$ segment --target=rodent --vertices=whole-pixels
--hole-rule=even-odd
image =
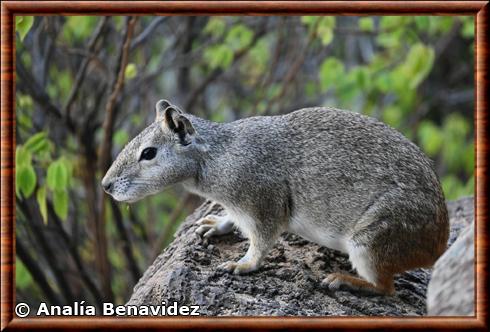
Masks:
[[[359,277],[341,273],[331,273],[323,280],[323,284],[331,289],[342,287],[384,294],[394,294],[394,275],[414,268],[431,266],[445,250],[449,234],[448,214],[442,189],[431,160],[414,144],[397,131],[373,118],[352,112],[324,107],[302,109],[284,115],[251,117],[228,123],[215,123],[183,112],[166,100],[160,100],[156,105],[156,120],[124,147],[102,180],[103,189],[118,201],[134,202],[148,195],[155,194],[172,184],[181,183],[191,192],[220,203],[228,213],[224,216],[209,216],[199,221],[197,232],[205,237],[230,232],[234,224],[249,240],[248,252],[237,262],[225,262],[220,268],[236,274],[255,271],[283,231],[288,231],[321,245],[347,253]]]

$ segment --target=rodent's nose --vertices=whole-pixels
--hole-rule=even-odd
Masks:
[[[112,182],[108,182],[106,183],[102,182],[102,186],[105,192],[110,193],[111,190],[113,186],[113,183]]]

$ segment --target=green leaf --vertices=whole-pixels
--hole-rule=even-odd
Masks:
[[[416,16],[414,19],[416,27],[417,27],[419,31],[425,31],[429,30],[430,26],[430,18],[427,16]]]
[[[465,38],[471,39],[469,38],[474,38],[475,26],[473,17],[469,17],[464,19],[463,24],[461,31],[461,35]]]
[[[80,40],[88,37],[96,26],[97,20],[102,19],[96,16],[68,16],[65,24],[63,28],[63,36],[65,40],[72,42],[72,39]]]
[[[463,191],[464,195],[476,195],[476,193],[474,191],[474,175],[472,175],[468,180],[465,186]]]
[[[128,142],[129,138],[129,136],[127,132],[123,129],[119,129],[114,133],[114,137],[113,138],[115,144],[119,146],[123,146]]]
[[[315,16],[302,16],[301,18],[301,22],[305,25],[310,29],[314,26],[315,26],[317,22],[320,18],[321,17]]]
[[[362,31],[370,32],[374,31],[374,22],[373,18],[369,17],[362,17],[364,18],[360,18],[358,22],[359,28]]]
[[[47,209],[46,192],[46,188],[43,186],[38,189],[36,194],[36,198],[40,211],[42,217],[45,224],[47,224],[47,219],[48,221],[47,214]]]
[[[383,112],[383,121],[389,125],[395,128],[399,128],[402,123],[403,119],[403,114],[402,110],[398,107],[394,106],[388,106]]]
[[[410,68],[412,75],[410,82],[410,87],[413,88],[417,87],[428,75],[432,68],[435,54],[433,48],[426,46],[422,44],[415,44],[410,50],[407,57],[408,61],[407,64]]]
[[[321,18],[318,24],[317,31],[316,31],[321,41],[322,45],[326,46],[327,45],[331,43],[333,39],[333,29],[335,26],[335,17],[331,16],[326,16]]]
[[[58,160],[51,163],[48,168],[46,181],[48,188],[54,191],[56,190],[60,191],[66,189],[68,182],[68,171],[67,166],[62,159],[58,159]]]
[[[441,184],[443,189],[443,191],[447,199],[451,200],[459,198],[461,192],[463,188],[463,184],[462,183],[458,178],[451,174],[449,174],[442,178]]]
[[[239,24],[232,27],[229,31],[226,37],[225,42],[230,49],[237,51],[246,48],[251,42],[253,38],[253,32],[249,28],[242,24]]]
[[[21,192],[24,196],[26,198],[30,197],[33,192],[35,188],[37,179],[35,171],[31,164],[24,164],[16,167],[16,192],[19,197]]]
[[[383,30],[390,30],[394,29],[403,28],[403,26],[406,22],[408,18],[401,16],[382,16],[380,20],[380,29]]]
[[[423,120],[420,124],[417,131],[418,136],[422,149],[431,157],[436,156],[439,152],[444,142],[444,137],[441,130],[432,122],[428,120]]]
[[[224,69],[228,68],[231,64],[234,56],[232,51],[227,45],[221,44],[219,45],[214,45],[207,48],[204,52],[204,60],[208,63],[210,68],[213,69],[220,68]]]
[[[333,38],[333,29],[329,27],[321,26],[318,29],[318,35],[320,38],[322,45],[326,46],[332,42]]]
[[[204,29],[204,33],[207,34],[211,35],[216,38],[217,38],[221,37],[224,33],[226,28],[226,23],[224,19],[220,17],[213,17],[211,18],[210,18],[207,24]]]
[[[126,66],[125,71],[125,78],[128,80],[130,80],[137,76],[137,69],[135,64],[134,63],[130,63]]]
[[[19,167],[25,165],[31,165],[32,156],[31,152],[21,145],[16,146],[16,155],[15,162],[17,167]]]
[[[15,286],[20,289],[23,290],[28,288],[33,282],[32,278],[29,272],[17,255],[15,263]]]
[[[32,98],[28,95],[24,95],[20,93],[16,93],[16,97],[18,105],[18,107],[25,109],[32,109],[33,107],[33,102]]]
[[[39,132],[28,139],[24,145],[24,146],[27,150],[33,154],[35,154],[46,150],[49,149],[49,143],[47,137],[47,133],[45,132]]]
[[[475,148],[473,140],[472,140],[470,144],[465,148],[464,158],[465,166],[465,170],[467,174],[473,174],[474,170],[475,156]]]
[[[332,86],[337,82],[338,78],[344,74],[344,66],[342,62],[336,58],[332,57],[327,57],[323,62],[320,67],[319,77],[320,81],[321,89],[326,90]]]
[[[67,218],[68,214],[68,195],[66,190],[55,190],[53,194],[53,204],[55,212],[58,217],[64,221]]]
[[[19,33],[21,41],[23,41],[25,37],[30,30],[32,26],[34,21],[34,17],[32,16],[16,16],[16,29]]]

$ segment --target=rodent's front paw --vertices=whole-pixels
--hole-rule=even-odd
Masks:
[[[208,215],[195,223],[199,226],[195,232],[204,238],[208,238],[214,235],[221,235],[226,234],[232,231],[233,225],[231,221],[224,216],[212,215]]]
[[[229,273],[238,274],[243,274],[251,272],[256,270],[257,266],[254,264],[250,262],[246,262],[242,263],[233,261],[228,261],[218,266],[218,269],[223,270]]]

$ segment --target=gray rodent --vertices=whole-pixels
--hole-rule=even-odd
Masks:
[[[414,268],[431,266],[445,250],[449,232],[448,215],[441,186],[431,162],[418,147],[397,131],[377,120],[357,113],[324,107],[302,109],[285,115],[251,117],[229,123],[215,123],[183,112],[166,100],[160,100],[156,105],[156,120],[131,141],[119,154],[102,181],[105,191],[118,201],[132,202],[161,191],[169,185],[181,182],[188,191],[220,203],[228,214],[224,216],[208,216],[199,222],[197,232],[205,237],[230,232],[234,224],[250,240],[247,254],[237,262],[226,262],[220,266],[227,271],[239,274],[255,271],[283,231],[289,231],[321,245],[347,253],[353,266],[361,278],[341,273],[328,274],[323,283],[331,289],[345,287],[385,294],[394,293],[394,275]]]

